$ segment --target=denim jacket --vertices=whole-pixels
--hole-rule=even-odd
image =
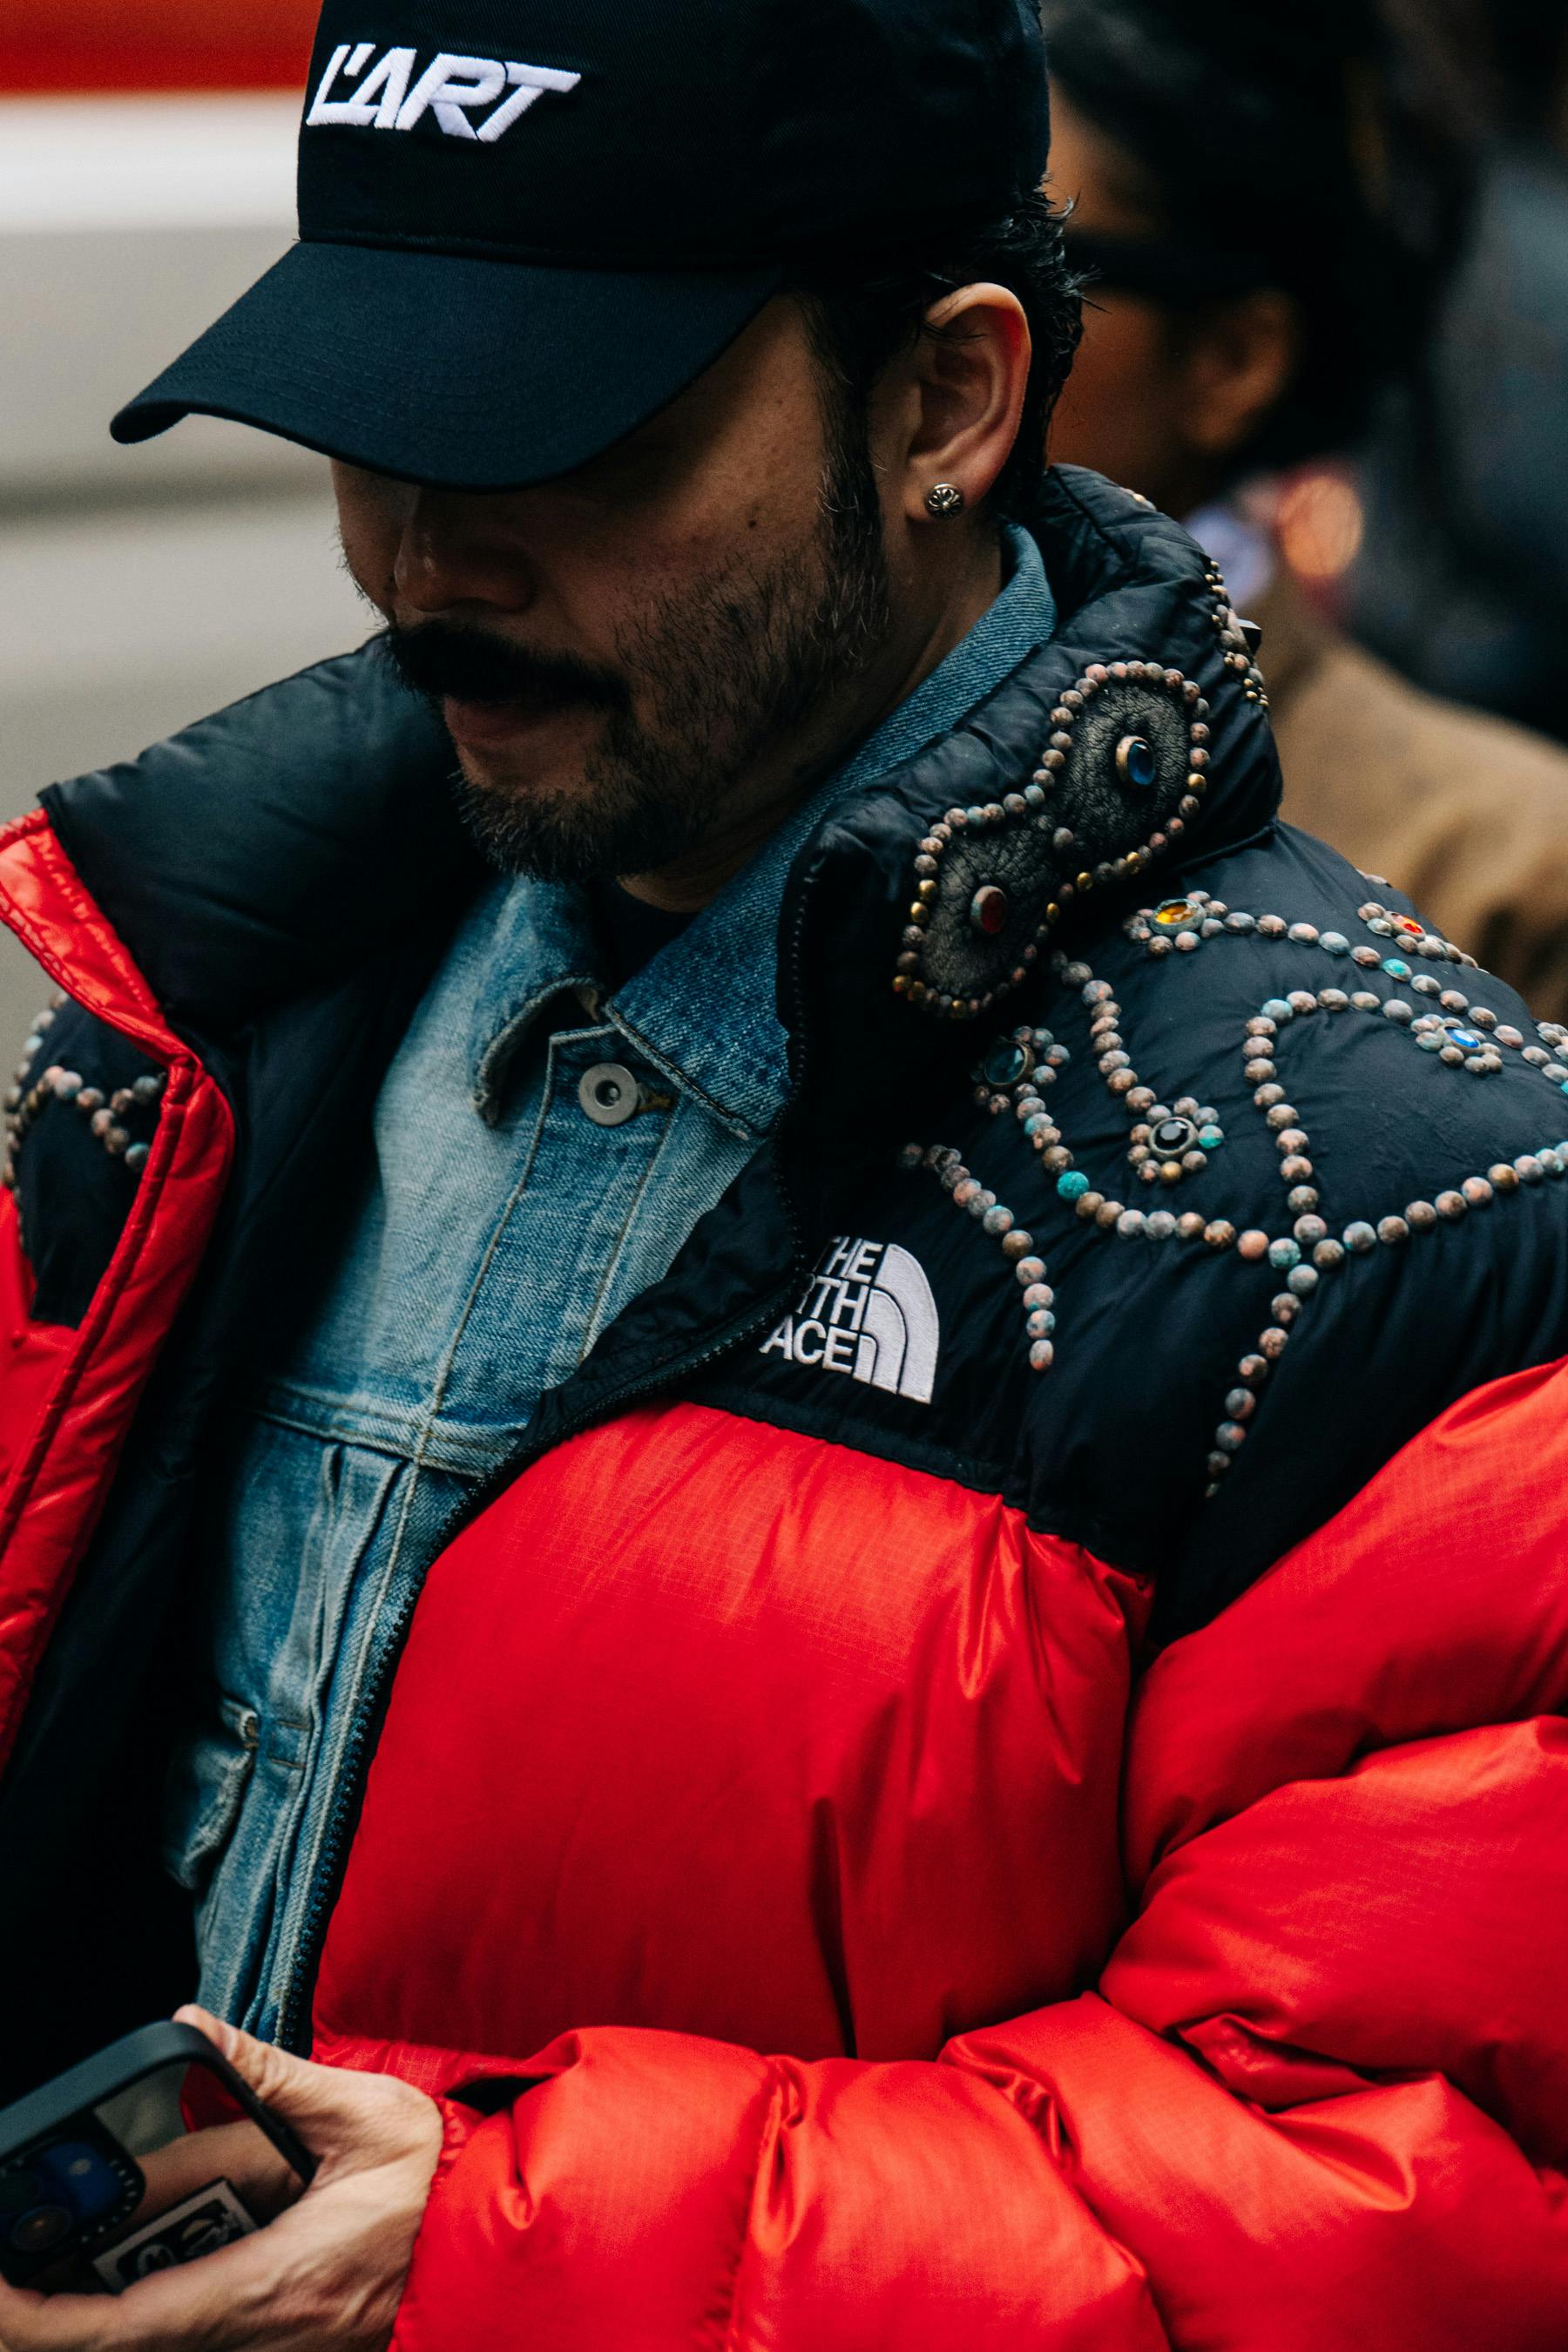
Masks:
[[[510,1452],[542,1393],[574,1370],[610,1321],[665,1273],[690,1232],[768,1138],[787,1097],[785,1041],[775,1010],[777,920],[790,866],[834,802],[910,759],[954,727],[1054,631],[1056,612],[1035,541],[1011,530],[1009,582],[968,636],[685,933],[607,999],[597,979],[598,951],[581,892],[530,880],[497,881],[470,908],[389,1073],[375,1110],[373,1165],[349,1241],[290,1360],[260,1369],[209,1515],[211,1704],[176,1756],[166,1820],[167,1866],[197,1897],[204,2001],[262,2036],[273,2033],[344,1760],[360,1729],[378,1657],[416,1593],[463,1497]],[[584,1106],[584,1082],[623,1088],[628,1073],[639,1108],[620,1125],[598,1124]]]

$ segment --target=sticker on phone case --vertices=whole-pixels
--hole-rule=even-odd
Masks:
[[[217,2179],[127,2237],[108,2252],[95,2258],[93,2268],[106,2285],[115,2294],[158,2272],[193,2262],[255,2231],[258,2226],[226,2179]]]

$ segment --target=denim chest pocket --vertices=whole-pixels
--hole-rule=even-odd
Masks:
[[[198,1895],[204,1894],[216,1866],[233,1833],[257,1757],[260,1722],[255,1710],[225,1696],[217,1701],[216,1720],[183,1743],[173,1757],[166,1787],[162,1852],[164,1867],[179,1885]]]

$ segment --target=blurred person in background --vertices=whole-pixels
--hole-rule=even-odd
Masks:
[[[1451,44],[1405,42],[1391,20],[1359,0],[1321,13],[1308,56],[1289,24],[1223,6],[1196,16],[1175,0],[1049,0],[1045,12],[1058,98],[1052,184],[1075,207],[1068,246],[1091,283],[1084,346],[1056,427],[1053,456],[1100,468],[1184,518],[1224,572],[1235,604],[1264,626],[1263,657],[1286,782],[1285,815],[1412,894],[1429,919],[1510,980],[1543,1016],[1568,1009],[1568,763],[1555,745],[1418,689],[1333,626],[1279,559],[1273,526],[1289,471],[1358,445],[1383,385],[1407,374],[1423,347],[1468,215],[1471,180]]]
[[[1479,200],[1427,362],[1384,403],[1364,469],[1369,526],[1364,557],[1352,580],[1352,623],[1373,646],[1421,684],[1568,739],[1568,677],[1561,651],[1568,615],[1568,481],[1560,460],[1568,425],[1568,16],[1558,0],[1448,0],[1443,29],[1453,103],[1476,120],[1482,142]]]

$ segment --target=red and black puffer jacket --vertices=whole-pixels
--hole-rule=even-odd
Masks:
[[[1523,1008],[1375,885],[1274,819],[1278,777],[1251,655],[1201,557],[1172,525],[1089,477],[1057,474],[1038,519],[1062,630],[950,739],[833,816],[796,866],[784,913],[780,982],[795,1088],[779,1136],[540,1417],[427,1569],[312,1899],[284,2035],[331,2063],[395,2070],[444,2099],[449,2132],[398,2326],[398,2349],[869,2347],[1268,2352],[1561,2352],[1568,2340],[1568,1586],[1562,1533],[1568,1315],[1568,1069]],[[163,1711],[202,1564],[191,1534],[213,1413],[310,1296],[342,1218],[375,1087],[473,877],[444,805],[440,741],[369,656],[325,667],[126,767],[57,790],[0,846],[0,908],[71,999],[29,1056],[1,1264],[7,1329],[0,1459],[0,1857],[27,1918],[5,1959],[10,2014],[90,2021],[180,1990],[181,1924],[148,1859]],[[110,1156],[43,1075],[68,1059],[148,1146]]]

